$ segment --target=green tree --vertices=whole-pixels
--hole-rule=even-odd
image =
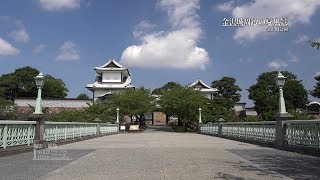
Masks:
[[[163,94],[164,92],[169,90],[172,89],[181,87],[183,86],[176,82],[169,82],[167,83],[161,87],[159,88],[154,89],[152,92],[152,94],[159,95]]]
[[[113,107],[115,111],[115,108],[120,108],[120,113],[123,115],[128,115],[131,117],[135,116],[139,123],[143,123],[145,119],[145,118],[144,114],[151,112],[155,109],[154,98],[151,96],[150,91],[142,87],[141,88],[135,89],[131,89],[127,91],[117,94],[112,95],[110,103]]]
[[[61,109],[59,113],[51,114],[49,116],[49,121],[54,121],[81,122],[93,122],[94,118],[98,118],[102,120],[102,122],[115,122],[116,117],[115,119],[116,112],[112,107],[110,104],[102,103],[94,103],[88,105],[90,106],[82,109]]]
[[[78,95],[77,98],[78,99],[85,100],[89,100],[90,99],[88,95],[84,93],[82,93]]]
[[[313,78],[317,81],[315,86],[313,87],[315,88],[311,91],[310,92],[310,93],[313,97],[320,98],[320,75],[316,76]]]
[[[240,96],[241,98],[240,91],[242,91],[242,90],[239,86],[234,83],[236,83],[236,79],[232,77],[223,77],[222,79],[213,81],[211,86],[214,88],[216,88],[220,91],[218,92],[219,96],[226,98],[224,99],[228,101],[231,103],[228,103],[230,109],[234,107],[235,103],[240,101]]]
[[[0,97],[0,120],[16,119],[15,118],[15,113],[16,107],[15,107],[13,102],[2,97]]]
[[[36,97],[37,93],[37,89],[35,83],[34,77],[39,73],[39,71],[29,66],[16,69],[13,73],[3,74],[0,78],[0,85],[2,93],[4,98],[8,100],[12,100],[16,97]],[[57,79],[50,75],[45,75],[46,78],[42,93],[43,97],[47,97],[62,98],[66,97],[68,90],[64,83],[61,79]]]
[[[63,80],[52,77],[54,76],[49,75],[45,75],[45,83],[43,87],[43,97],[60,98],[65,98],[67,95],[68,90]]]
[[[225,99],[227,98],[220,96],[218,96],[214,98],[210,100],[209,99],[207,105],[205,108],[201,108],[203,109],[203,122],[215,122],[219,119],[222,118],[226,120],[227,121],[236,121],[239,119],[235,116],[234,111],[232,108],[230,108],[233,103],[228,100]]]
[[[278,104],[279,93],[279,89],[276,83],[276,78],[278,71],[274,71],[270,72],[266,72],[261,74],[257,79],[257,83],[249,87],[248,92],[249,90],[249,99],[254,100],[255,108],[259,115],[265,120],[272,120],[277,112],[279,103]],[[283,89],[286,106],[287,110],[294,110],[297,108],[303,108],[308,101],[307,96],[307,92],[303,85],[301,80],[298,80],[296,75],[287,71],[282,71],[282,73],[286,78],[286,82]]]
[[[314,41],[309,40],[308,42],[307,40],[308,45],[309,43],[311,47],[316,47],[318,50],[320,47],[320,42]]]
[[[178,118],[179,125],[183,124],[185,130],[187,129],[187,125],[198,121],[198,113],[199,115],[198,108],[200,107],[204,109],[208,101],[201,92],[200,92],[188,87],[187,88],[183,87],[177,87],[175,88],[169,90],[171,91],[165,91],[162,96],[159,102],[160,108],[163,112],[177,116]]]

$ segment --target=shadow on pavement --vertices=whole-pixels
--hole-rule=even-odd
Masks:
[[[144,133],[148,133],[161,132],[175,132],[172,128],[172,127],[164,125],[151,125],[149,126],[148,126],[146,130],[145,129]]]
[[[237,155],[268,171],[274,171],[283,175],[296,179],[320,179],[320,158],[316,157],[289,152],[273,149],[260,150],[256,149],[229,149],[228,151]],[[251,170],[257,169],[257,168],[239,163],[234,165],[241,169],[248,171],[252,168]]]
[[[94,151],[93,149],[86,150],[76,149],[71,150],[67,150],[65,151],[68,160],[33,160],[34,156],[34,152],[30,152],[16,155],[9,156],[0,158],[0,169],[1,179],[36,179],[61,167],[88,154]]]

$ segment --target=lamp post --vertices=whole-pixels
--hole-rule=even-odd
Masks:
[[[38,91],[35,108],[35,110],[32,114],[28,116],[28,120],[35,121],[36,121],[36,124],[34,132],[34,138],[33,142],[35,150],[36,149],[40,149],[45,148],[45,141],[44,137],[45,131],[44,122],[46,118],[46,116],[42,113],[41,100],[41,92],[42,92],[41,88],[42,88],[44,84],[44,80],[45,78],[44,76],[41,72],[34,78],[35,80]]]
[[[117,115],[116,118],[116,123],[119,124],[119,108],[116,108]]]
[[[197,123],[202,123],[202,119],[201,114],[202,109],[201,108],[197,109],[199,110],[199,122]]]
[[[279,72],[277,76],[277,84],[279,87],[279,112],[280,116],[282,114],[287,114],[286,110],[285,103],[283,95],[283,89],[285,82],[286,77],[283,76],[281,72]]]
[[[277,76],[277,84],[279,87],[279,111],[277,115],[276,116],[276,130],[275,145],[278,147],[282,147],[285,143],[285,134],[286,128],[283,121],[286,120],[291,119],[293,116],[287,112],[286,113],[285,101],[283,95],[283,89],[285,82],[286,77],[283,76],[281,72],[279,72]]]
[[[36,102],[35,108],[35,112],[32,114],[43,114],[42,109],[41,102],[41,98],[42,88],[44,84],[44,78],[45,78],[43,74],[41,72],[34,78],[35,80],[38,91]]]

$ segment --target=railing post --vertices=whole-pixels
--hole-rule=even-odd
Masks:
[[[57,141],[57,137],[58,131],[57,125],[56,125],[54,130],[55,134],[54,133],[55,141]]]
[[[275,146],[278,147],[282,147],[286,144],[285,139],[286,131],[285,120],[288,120],[292,118],[292,115],[288,114],[278,114],[278,116],[276,116],[276,131],[275,136],[276,134],[275,141]]]
[[[319,133],[320,129],[319,131],[320,125],[320,124],[316,123],[315,126],[315,131],[316,135],[315,135],[317,143],[317,148],[320,148],[320,140],[319,135],[320,131]]]
[[[98,123],[96,125],[96,136],[101,136],[102,132],[101,134],[100,125],[100,124],[102,120],[98,118],[96,118],[95,117],[94,122]]]
[[[31,127],[34,125],[30,124],[27,131],[27,145],[29,146],[31,143],[31,138],[30,140],[31,132]]]
[[[7,145],[7,141],[8,133],[7,135],[8,131],[8,125],[6,124],[4,128],[3,135],[3,141],[2,139],[3,144],[3,148],[5,149]]]
[[[222,131],[223,125],[224,124],[220,123],[218,125],[218,134],[216,134],[220,137],[223,136]]]
[[[28,120],[35,121],[36,121],[35,133],[34,138],[33,144],[37,146],[34,147],[42,148],[45,143],[46,142],[44,138],[45,128],[44,122],[46,118],[46,116],[42,114],[31,114],[30,116],[29,114]]]
[[[68,125],[66,123],[64,131],[64,139],[66,140],[67,139],[67,135]]]
[[[76,128],[74,124],[72,132],[72,137],[74,140],[75,136],[75,132]]]

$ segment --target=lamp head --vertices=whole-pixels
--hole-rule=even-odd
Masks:
[[[43,87],[44,83],[44,79],[45,79],[44,75],[40,72],[34,79],[35,79],[36,85],[39,89],[40,88]]]
[[[277,76],[277,85],[281,88],[284,86],[286,77],[283,76],[281,72],[279,72]]]

